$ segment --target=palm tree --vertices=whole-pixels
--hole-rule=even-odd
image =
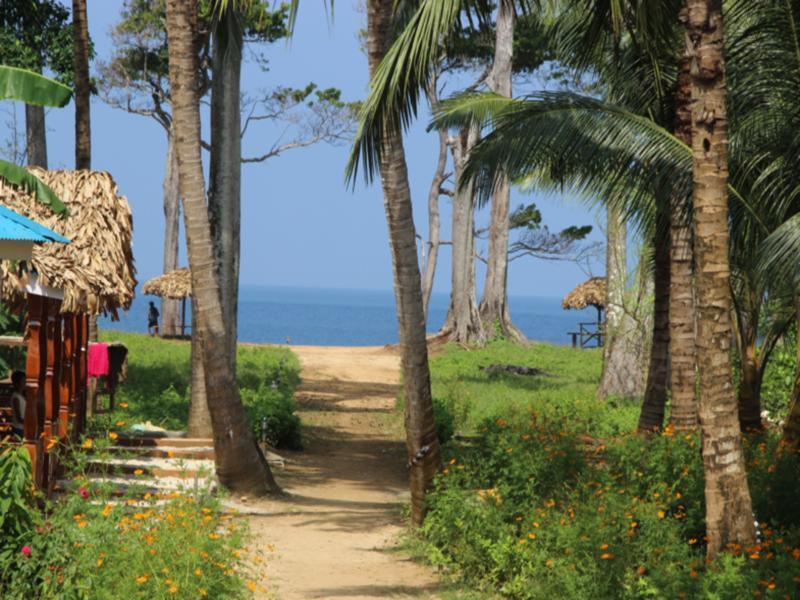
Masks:
[[[195,0],[168,0],[166,4],[169,51],[169,71],[172,95],[180,187],[184,205],[184,215],[197,328],[192,332],[200,335],[208,406],[213,427],[218,476],[222,484],[238,492],[260,494],[278,490],[264,457],[254,440],[244,412],[234,374],[226,357],[226,338],[214,262],[201,159],[199,102],[194,45],[194,27],[197,5]]]
[[[87,10],[87,0],[72,0],[73,26],[75,95],[75,159],[76,169],[91,169],[90,95],[89,62],[89,40]]]
[[[733,390],[730,357],[731,324],[730,320],[731,302],[728,232],[728,168],[726,90],[723,51],[722,0],[687,0],[687,50],[692,59],[692,101],[693,199],[694,216],[697,304],[697,356],[700,379],[699,419],[702,433],[705,481],[706,525],[709,558],[713,558],[730,543],[745,547],[755,541],[752,506],[747,480],[738,419],[738,408]]]
[[[380,174],[392,253],[395,295],[397,310],[406,412],[406,442],[410,475],[412,523],[421,524],[425,515],[425,496],[439,468],[441,459],[433,414],[427,348],[425,321],[409,185],[401,132],[398,119],[387,114],[380,123],[381,130],[375,157]],[[393,0],[368,0],[367,47],[371,79],[374,83],[384,68],[379,69],[393,40]]]

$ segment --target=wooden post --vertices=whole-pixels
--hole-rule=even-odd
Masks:
[[[75,415],[75,422],[73,428],[73,434],[76,441],[84,431],[86,419],[86,400],[85,389],[82,383],[82,372],[81,365],[84,359],[86,341],[85,316],[76,312],[73,317],[74,325],[74,345],[72,371],[73,411]]]
[[[42,447],[42,441],[39,434],[39,401],[41,389],[40,384],[42,355],[46,348],[41,332],[42,319],[46,309],[46,299],[41,296],[29,294],[28,299],[28,337],[26,367],[26,402],[24,422],[24,445],[30,455],[33,479],[36,485],[41,485],[43,478],[43,473],[41,461]]]
[[[184,296],[181,301],[181,337],[185,337],[186,310],[186,297]]]
[[[66,440],[69,434],[69,426],[71,419],[72,405],[72,369],[74,341],[73,336],[74,315],[71,312],[62,316],[62,363],[60,372],[59,403],[59,434],[62,440]]]
[[[46,346],[44,366],[44,425],[43,429],[45,437],[49,439],[57,434],[58,404],[58,382],[56,376],[57,345],[56,340],[57,334],[56,330],[57,312],[61,304],[56,300],[47,299],[46,304],[45,340]]]
[[[89,315],[82,314],[78,316],[81,323],[82,335],[78,363],[79,382],[77,399],[82,408],[83,420],[81,424],[81,432],[85,429],[87,410],[87,393],[88,371],[87,367],[89,334]]]

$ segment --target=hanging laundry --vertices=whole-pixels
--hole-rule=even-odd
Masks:
[[[87,370],[90,377],[108,376],[109,372],[109,364],[108,343],[90,343],[88,351],[88,363]]]

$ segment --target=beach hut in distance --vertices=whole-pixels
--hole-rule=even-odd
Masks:
[[[142,287],[142,292],[147,295],[157,296],[163,298],[181,300],[181,311],[180,336],[184,338],[186,331],[186,308],[187,298],[191,298],[191,272],[189,268],[181,268],[164,274],[148,280]],[[176,332],[169,331],[164,333],[175,335]]]
[[[59,441],[78,438],[84,429],[87,410],[88,367],[87,363],[89,317],[102,314],[117,318],[120,310],[128,310],[133,299],[136,284],[132,245],[132,215],[126,198],[120,195],[114,180],[108,173],[88,171],[47,171],[30,167],[30,172],[51,188],[67,208],[67,214],[58,214],[22,189],[0,181],[0,206],[33,220],[71,243],[33,244],[29,257],[0,260],[0,298],[6,307],[26,317],[25,337],[1,339],[1,343],[26,347],[26,397],[23,444],[31,456],[34,480],[41,489],[49,492],[55,480],[59,453],[46,450]]]
[[[581,310],[591,306],[595,307],[597,311],[597,321],[589,323],[579,323],[579,331],[568,332],[572,339],[572,348],[579,347],[583,348],[592,346],[603,347],[603,312],[606,301],[606,277],[593,277],[579,285],[566,295],[562,301],[562,308],[566,310],[571,309]]]

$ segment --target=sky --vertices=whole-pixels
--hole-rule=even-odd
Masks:
[[[253,285],[384,290],[392,289],[392,275],[387,230],[379,181],[369,186],[360,180],[354,190],[345,186],[343,173],[350,147],[320,144],[309,148],[297,149],[263,163],[243,165],[242,198],[241,283]],[[163,237],[162,181],[165,169],[166,141],[162,128],[151,119],[111,108],[98,97],[92,97],[92,168],[109,171],[132,206],[134,222],[134,251],[140,282],[161,273]],[[281,85],[299,87],[313,81],[322,88],[339,87],[343,100],[359,100],[366,96],[368,81],[367,61],[357,34],[365,25],[365,16],[358,8],[358,0],[337,1],[332,21],[319,0],[302,2],[294,40],[261,48],[270,61],[268,73],[251,63],[244,66],[242,88],[253,90]],[[523,258],[510,263],[508,292],[513,296],[562,296],[588,276],[576,264]],[[436,135],[425,131],[429,116],[426,105],[405,139],[417,231],[427,238],[427,196],[438,150]],[[549,194],[524,194],[512,192],[512,206],[535,201],[553,232],[571,225],[595,225],[592,239],[603,239],[597,212],[575,197]],[[74,168],[74,104],[47,112],[49,168]],[[110,30],[118,20],[123,0],[106,0],[89,2],[89,24],[98,60],[108,59],[112,51]],[[279,131],[264,126],[246,136],[242,152],[249,154],[270,147]],[[450,277],[449,247],[442,247],[434,291],[448,293]],[[442,239],[449,239],[450,200],[442,197]],[[489,222],[486,209],[475,218],[479,227]],[[603,275],[603,265],[593,265],[593,275]],[[23,119],[24,109],[17,105],[18,118]],[[480,264],[477,279],[483,279]]]

